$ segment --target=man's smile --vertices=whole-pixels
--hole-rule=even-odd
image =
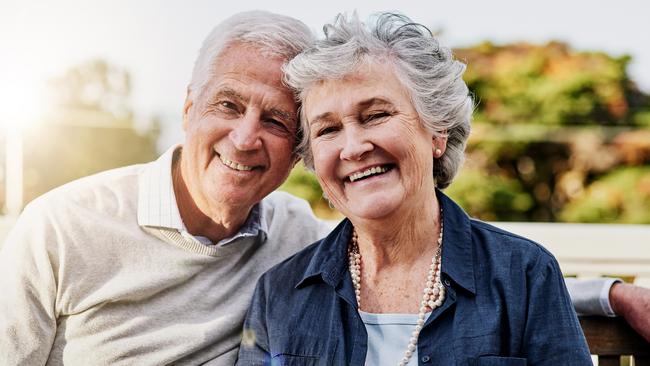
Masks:
[[[239,163],[238,163],[227,158],[222,155],[217,153],[221,162],[226,166],[234,170],[241,171],[250,171],[254,169],[256,167]]]

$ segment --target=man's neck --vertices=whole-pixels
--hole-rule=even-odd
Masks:
[[[212,205],[217,207],[212,207],[207,204],[203,207],[199,207],[196,201],[192,196],[183,177],[182,159],[179,153],[177,158],[175,155],[172,165],[172,183],[180,216],[189,233],[193,235],[206,237],[214,243],[234,235],[239,231],[246,221],[253,207],[225,207],[229,205]]]

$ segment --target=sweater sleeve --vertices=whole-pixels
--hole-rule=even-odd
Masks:
[[[46,363],[52,346],[56,331],[55,301],[56,297],[56,282],[52,263],[53,255],[47,251],[46,240],[53,240],[44,225],[46,219],[27,207],[8,235],[4,244],[0,250],[0,365],[42,365]]]
[[[576,311],[580,315],[595,315],[612,317],[616,315],[612,309],[609,300],[609,292],[614,283],[623,282],[619,279],[613,278],[601,278],[584,280],[572,278],[565,278],[566,285]]]

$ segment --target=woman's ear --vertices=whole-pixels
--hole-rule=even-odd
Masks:
[[[447,137],[446,131],[434,134],[432,138],[432,149],[433,157],[436,159],[441,158],[445,151],[446,151]]]

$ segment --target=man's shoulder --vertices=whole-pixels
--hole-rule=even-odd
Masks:
[[[308,216],[314,216],[308,202],[303,199],[286,192],[280,191],[274,191],[262,200],[263,201],[267,209],[271,209],[275,211],[279,211],[292,212],[296,214],[308,214]]]
[[[118,209],[119,204],[123,206],[127,201],[137,201],[138,183],[138,177],[145,164],[137,164],[104,171],[69,182],[50,191],[37,198],[25,207],[25,212],[50,212],[59,213],[79,209],[100,209],[105,210]]]
[[[108,231],[125,222],[135,222],[137,202],[137,179],[141,166],[136,165],[105,171],[67,183],[39,197],[27,205],[7,235],[5,248],[10,241],[15,246],[27,249],[35,246],[41,249],[49,245],[56,246],[58,242],[86,241],[97,235],[106,236]]]
[[[310,243],[326,235],[332,228],[331,224],[315,216],[308,202],[302,199],[285,192],[279,191],[275,191],[265,198],[262,202],[262,206],[270,233],[278,230],[285,231],[300,231],[301,235],[305,235],[307,241],[304,244]]]

